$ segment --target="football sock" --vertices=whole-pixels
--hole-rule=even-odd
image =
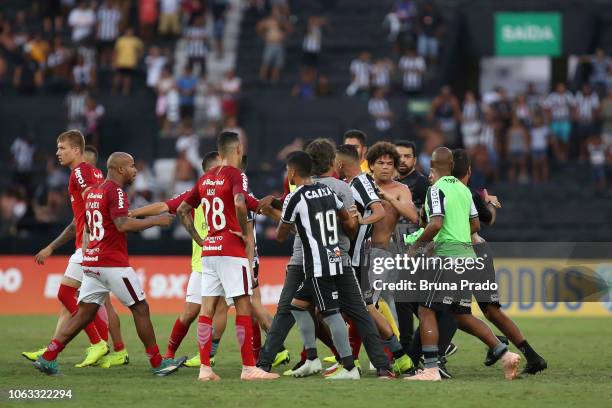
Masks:
[[[42,356],[45,360],[50,361],[55,360],[60,352],[64,349],[65,345],[58,341],[54,339],[49,343],[49,344],[46,351],[44,352]]]
[[[252,319],[250,315],[236,315],[236,335],[240,348],[243,366],[255,366],[256,363],[253,351],[253,334]]]
[[[148,358],[152,367],[155,368],[159,366],[161,364],[162,360],[157,344],[154,345],[145,349]]]
[[[189,326],[184,325],[178,317],[175,322],[168,342],[166,356],[173,358],[176,352],[184,338],[189,330]]]
[[[301,339],[303,343],[306,350],[312,349],[316,349],[316,344],[315,325],[312,317],[309,312],[298,308],[292,305],[291,312],[298,326]]]
[[[198,323],[198,330],[197,332],[199,349],[200,359],[201,364],[208,366],[210,366],[210,356],[212,344],[211,337],[212,339],[212,319],[206,316],[199,316]]]
[[[348,361],[346,356],[350,356],[351,365],[355,365],[351,362],[354,360],[348,338],[348,332],[344,321],[340,313],[334,313],[334,314],[324,317],[324,321],[330,329],[332,340],[342,360],[343,364],[347,370],[352,369],[346,366],[345,361]]]
[[[58,293],[58,298],[67,310],[74,316],[78,312],[77,298],[76,294],[78,289],[76,288],[61,284]],[[90,321],[84,329],[85,332],[88,337],[91,344],[97,344],[102,340],[98,332],[94,323]]]
[[[536,359],[541,358],[537,352],[531,347],[527,341],[528,340],[524,340],[523,342],[518,345],[518,348],[523,354],[526,358],[528,362]]]
[[[437,367],[438,355],[438,345],[422,345],[422,349],[424,357],[424,368],[430,368]]]
[[[393,356],[393,358],[397,359],[401,357],[405,354],[403,349],[396,336],[393,334],[388,339],[384,340],[383,341],[383,345],[390,350]]]

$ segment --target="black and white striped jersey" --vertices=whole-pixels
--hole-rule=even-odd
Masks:
[[[363,173],[353,179],[350,184],[356,207],[363,218],[368,217],[372,212],[370,207],[373,203],[381,201],[378,192],[378,188],[372,176],[366,173]],[[352,266],[360,266],[363,255],[364,245],[371,236],[373,225],[360,225],[358,233],[355,239],[351,240],[351,244],[349,252]]]
[[[253,222],[253,229],[254,245],[253,252],[254,250],[253,259],[253,263],[252,267],[254,268],[259,264],[259,260],[257,242],[256,218],[256,213],[253,211],[247,211],[247,222]],[[254,198],[256,198],[255,197],[251,191],[249,191],[249,195]]]
[[[285,198],[281,218],[282,222],[295,225],[303,247],[303,263],[306,277],[334,276],[342,273],[342,262],[341,251],[339,247],[339,230],[337,212],[345,208],[343,203],[329,187],[318,182],[312,184],[300,186]]]

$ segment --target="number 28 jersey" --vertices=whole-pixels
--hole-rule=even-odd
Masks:
[[[242,174],[240,170],[232,166],[218,166],[211,169],[200,178],[185,200],[191,207],[197,208],[201,203],[208,227],[208,234],[202,249],[202,256],[229,256],[246,258],[246,251],[244,241],[229,231],[242,232],[237,219],[233,195],[241,193],[247,201],[247,207],[253,208],[257,201],[248,196],[248,181],[246,175]]]
[[[332,276],[342,274],[342,264],[341,251],[339,247],[339,231],[337,211],[344,209],[344,204],[329,187],[321,183],[316,182],[312,184],[299,186],[287,196],[284,202],[281,221],[288,224],[295,224],[297,232],[302,243],[304,269],[306,277],[313,277]]]
[[[111,180],[107,180],[100,185],[91,189],[86,195],[85,202],[85,214],[89,232],[89,244],[83,255],[83,266],[112,267],[128,267],[129,263],[126,234],[118,231],[114,223],[114,219],[128,216],[129,203],[127,196],[119,185]]]

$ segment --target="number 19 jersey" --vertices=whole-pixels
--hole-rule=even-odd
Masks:
[[[202,256],[229,256],[246,258],[245,244],[243,240],[229,231],[242,232],[237,219],[233,195],[241,193],[248,201],[248,181],[245,175],[238,169],[232,166],[219,166],[211,169],[200,178],[185,200],[191,207],[196,208],[200,205],[202,206],[208,227],[208,233],[202,251]]]
[[[127,217],[129,206],[127,195],[118,184],[111,180],[107,180],[100,185],[91,189],[86,195],[85,204],[85,212],[86,220],[89,230],[89,243],[83,254],[83,266],[102,267],[128,267],[129,263],[126,234],[118,231],[113,220],[120,217]]]

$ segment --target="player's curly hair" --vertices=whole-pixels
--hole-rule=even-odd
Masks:
[[[333,165],[335,157],[335,146],[329,139],[319,138],[310,143],[304,151],[312,157],[312,174],[316,176],[328,172]]]
[[[380,158],[384,156],[388,156],[392,158],[394,163],[394,167],[397,168],[399,167],[400,157],[395,145],[391,143],[382,141],[376,143],[367,150],[366,159],[370,167]]]

